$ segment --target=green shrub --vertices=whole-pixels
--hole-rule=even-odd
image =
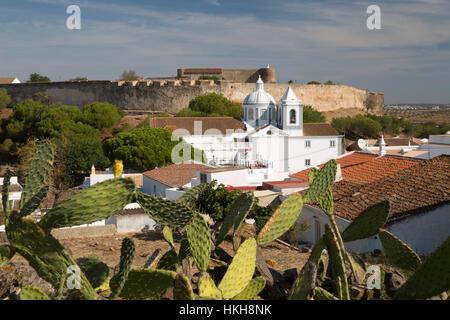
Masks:
[[[1,110],[9,105],[11,102],[12,101],[10,96],[8,94],[5,88],[0,88],[0,110]]]
[[[226,116],[242,118],[242,105],[239,103],[233,102],[229,100],[224,96],[220,94],[212,93],[200,96],[199,96],[191,100],[188,107],[182,110],[176,115],[177,117],[196,116],[211,116],[209,117]]]
[[[93,288],[97,288],[105,282],[108,277],[109,273],[109,269],[107,265],[96,257],[81,257],[77,259],[76,258],[76,262],[91,284]]]
[[[306,123],[322,123],[326,121],[326,119],[324,115],[320,112],[312,108],[312,106],[307,105],[303,107],[303,122]]]

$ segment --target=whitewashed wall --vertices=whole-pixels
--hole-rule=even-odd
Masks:
[[[153,195],[160,197],[166,197],[166,189],[172,188],[171,187],[159,182],[152,179],[144,175],[143,176],[143,182],[142,191],[145,193]]]

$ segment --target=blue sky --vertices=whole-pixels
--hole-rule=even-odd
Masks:
[[[385,93],[385,103],[450,103],[450,0],[341,1],[337,0],[294,1],[288,0],[152,0],[148,1],[84,0],[0,0],[0,77],[18,76],[23,82],[34,72],[50,76],[51,80],[65,80],[78,76],[85,76],[91,79],[117,79],[124,70],[132,69],[146,77],[175,76],[177,67],[261,68],[269,64],[276,68],[279,82],[294,80],[300,82],[332,80],[336,82]],[[81,7],[81,30],[67,30],[66,25],[66,7],[75,3]],[[381,7],[381,30],[368,30],[366,26],[367,8],[372,3]]]

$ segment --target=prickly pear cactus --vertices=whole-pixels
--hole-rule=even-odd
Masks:
[[[264,277],[260,276],[257,277],[252,279],[245,288],[245,289],[233,298],[233,300],[251,300],[257,296],[264,288],[266,284]]]
[[[336,160],[332,159],[327,162],[324,166],[318,173],[314,175],[313,181],[304,197],[304,203],[309,203],[313,201],[318,200],[322,194],[326,193],[327,191],[335,180],[337,168]]]
[[[109,268],[104,262],[99,259],[95,257],[81,257],[77,259],[76,258],[76,262],[91,284],[95,288],[99,287],[105,282],[108,277],[109,273]]]
[[[219,245],[225,238],[229,231],[233,229],[235,233],[238,231],[242,224],[245,218],[250,211],[254,203],[254,197],[249,193],[243,193],[236,198],[231,206],[229,210],[226,214],[221,228],[216,240],[216,245]]]
[[[448,237],[417,269],[416,271],[396,293],[394,297],[396,299],[426,299],[440,294],[446,291],[450,290],[450,237]]]
[[[342,236],[342,240],[346,242],[369,238],[377,234],[380,228],[384,226],[388,217],[389,211],[390,206],[389,201],[383,201],[367,208],[355,218],[351,224],[347,227],[341,235]]]
[[[165,240],[169,243],[172,248],[174,248],[174,243],[172,229],[168,226],[164,226],[162,232]]]
[[[25,185],[22,192],[20,204],[20,209],[38,192],[45,186],[48,185],[50,174],[53,168],[54,154],[55,150],[53,144],[48,140],[44,140],[38,144],[30,162],[25,180]]]
[[[302,269],[293,286],[289,295],[289,300],[307,300],[313,296],[313,291],[315,287],[315,283],[317,275],[317,268],[315,264],[310,261],[308,261]]]
[[[113,286],[110,281],[110,285],[112,292],[110,298],[112,299],[117,298],[120,294],[126,282],[132,263],[134,259],[135,249],[135,245],[132,239],[128,238],[124,238],[122,242],[121,251],[120,261],[119,266],[119,271],[116,276],[117,276]]]
[[[95,184],[94,186],[87,188],[60,202],[43,217],[39,223],[41,227],[47,230],[57,228],[74,226],[92,223],[109,217],[120,212],[128,204],[132,202],[133,194],[135,190],[135,183],[130,179],[114,179]]]
[[[339,300],[338,298],[324,289],[320,287],[315,287],[314,292],[314,296],[315,300]]]
[[[175,201],[176,202],[184,205],[189,207],[193,209],[196,209],[196,200],[197,200],[199,195],[200,195],[205,191],[208,186],[208,184],[206,183],[202,183],[192,188]]]
[[[329,215],[333,214],[334,210],[333,194],[332,192],[331,185],[317,200],[317,201],[324,212]],[[312,185],[315,178],[316,178],[320,171],[316,168],[313,168],[309,171],[308,176],[308,180],[310,185]]]
[[[209,274],[205,272],[201,272],[199,278],[198,286],[199,294],[200,297],[210,299],[219,300],[223,299],[222,293],[221,292],[216,286],[213,280],[209,275]]]
[[[157,269],[166,270],[176,271],[178,267],[178,256],[174,249],[171,249],[164,254],[158,262],[157,267]]]
[[[10,180],[12,176],[12,173],[9,168],[7,168],[5,177],[4,178],[2,188],[2,200],[3,212],[5,216],[9,213],[10,210],[9,205],[9,196]]]
[[[186,226],[192,219],[194,215],[192,210],[183,204],[139,192],[136,192],[136,202],[139,203],[145,212],[150,215],[150,217],[158,223],[162,225],[167,225],[174,228],[182,228]]]
[[[347,278],[346,274],[346,270],[343,257],[344,255],[335,234],[329,226],[330,225],[326,225],[325,230],[325,238],[330,260],[333,275],[336,280],[337,284],[337,291],[340,299],[349,300],[350,298]]]
[[[116,160],[114,161],[113,170],[114,178],[116,178],[116,179],[122,174],[123,170],[123,161],[121,160]]]
[[[14,256],[14,252],[11,250],[10,246],[6,245],[2,245],[1,247],[0,245],[0,267],[9,262],[10,259]]]
[[[145,300],[143,299],[159,300],[163,297],[169,288],[173,287],[177,274],[172,271],[153,269],[132,269],[129,273],[122,290],[119,295],[120,298],[131,300]],[[111,278],[110,284],[111,288],[116,287],[117,275],[116,275]]]
[[[251,238],[243,242],[236,253],[228,269],[218,287],[222,291],[224,299],[230,299],[234,297],[245,289],[252,278],[255,271],[256,257],[256,247],[257,247],[255,239]]]
[[[190,279],[186,276],[182,274],[177,274],[175,278],[174,283],[173,294],[174,300],[195,300],[195,296],[192,287]]]
[[[268,243],[276,239],[289,230],[296,221],[301,212],[303,205],[303,201],[301,195],[297,194],[292,194],[285,200],[275,212],[258,234],[257,241],[260,246]]]
[[[50,300],[50,299],[47,294],[43,292],[40,288],[32,286],[25,286],[21,288],[19,295],[20,300]]]
[[[190,253],[197,267],[201,271],[206,271],[208,267],[211,251],[212,244],[211,241],[211,235],[209,227],[207,223],[204,218],[200,214],[196,214],[186,229],[186,233],[187,237],[189,243]]]
[[[421,259],[413,249],[407,244],[402,241],[394,235],[386,230],[382,229],[379,232],[379,236],[386,256],[389,262],[398,267],[407,270],[413,271],[417,269],[421,263]]]
[[[35,211],[47,196],[49,190],[49,186],[47,185],[41,188],[38,192],[34,194],[32,198],[26,202],[20,211],[20,216],[23,217],[28,215]]]

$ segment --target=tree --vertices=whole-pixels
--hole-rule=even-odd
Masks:
[[[65,179],[70,181],[74,174],[85,174],[89,172],[92,165],[99,169],[103,169],[110,165],[110,160],[104,155],[101,143],[98,138],[90,136],[86,136],[81,138],[73,138],[67,143],[63,162],[64,164]]]
[[[124,114],[122,110],[111,104],[102,102],[103,103],[98,102],[88,105],[84,106],[82,112],[84,118],[84,122],[89,125],[100,130],[111,127],[115,126]]]
[[[151,170],[157,167],[172,164],[172,149],[179,143],[186,143],[181,139],[178,141],[172,141],[172,133],[168,130],[157,128],[144,127],[138,128],[130,132],[121,132],[114,138],[104,141],[103,148],[106,156],[112,161],[119,159],[123,161],[125,167],[141,171]],[[195,149],[191,147],[191,160],[193,157]]]
[[[311,81],[306,84],[315,85],[320,85],[321,83],[317,81]]]
[[[68,80],[71,81],[88,81],[88,78],[86,77],[75,77],[75,78]]]
[[[330,80],[327,81],[323,84],[328,85],[334,85],[335,83]]]
[[[10,96],[4,88],[0,88],[0,110],[4,109],[6,107],[10,104],[12,100]]]
[[[50,78],[46,76],[43,76],[37,73],[32,73],[34,74],[31,74],[28,81],[26,82],[51,82]]]
[[[226,97],[221,94],[214,93],[210,93],[205,95],[199,96],[191,100],[189,104],[188,108],[183,109],[176,115],[177,117],[194,116],[207,116],[211,117],[224,116],[228,116],[242,118],[242,107],[240,103],[230,101]]]
[[[312,108],[312,106],[306,105],[303,109],[303,122],[306,123],[318,123],[325,122],[326,120],[325,116],[320,112]]]
[[[130,70],[128,71],[124,71],[121,76],[121,79],[119,80],[128,81],[142,80],[143,78],[142,76],[138,76],[134,70]]]

